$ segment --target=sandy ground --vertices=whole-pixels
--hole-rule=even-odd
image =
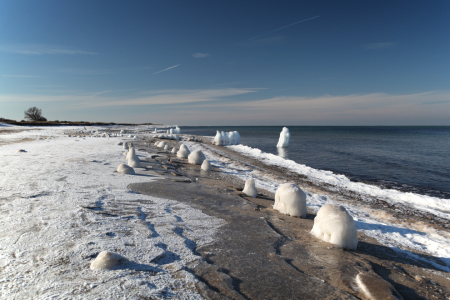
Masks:
[[[198,287],[204,298],[223,299],[369,299],[355,283],[356,275],[369,277],[368,286],[372,289],[373,299],[431,299],[450,299],[450,283],[449,274],[440,270],[433,265],[409,257],[380,244],[374,239],[359,233],[359,243],[356,251],[344,251],[314,238],[309,232],[313,225],[315,214],[309,211],[306,219],[289,217],[273,210],[273,194],[262,190],[255,199],[242,194],[239,190],[243,188],[244,181],[214,169],[210,172],[201,171],[199,166],[191,165],[169,153],[152,147],[154,140],[146,144],[141,144],[142,150],[161,155],[155,158],[151,165],[155,173],[167,179],[156,182],[133,184],[128,188],[140,193],[178,200],[200,209],[207,214],[226,220],[227,224],[221,227],[214,242],[195,250],[202,256],[203,260],[194,262],[190,267],[192,271],[200,280]],[[240,161],[247,166],[266,168],[258,162],[223,149],[219,147],[220,153],[233,157],[233,161]],[[280,170],[270,169],[267,172],[303,186],[307,183],[296,180]],[[441,263],[438,259],[413,250],[408,250],[423,257]],[[178,182],[172,172],[182,174],[182,178],[189,178],[184,182]],[[330,193],[328,189],[315,186],[308,187],[324,193]],[[429,223],[441,228],[447,223],[433,223],[427,219]],[[172,146],[177,146],[177,142],[169,141]],[[388,214],[389,207],[383,207]],[[386,298],[385,292],[393,298]],[[390,284],[396,289],[391,291]]]

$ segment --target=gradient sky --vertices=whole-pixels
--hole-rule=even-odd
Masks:
[[[0,117],[23,120],[23,111],[32,106],[40,107],[48,120],[92,121],[175,124],[184,125],[450,125],[450,1],[323,1],[319,0],[309,1],[187,1],[154,0],[140,1],[90,1],[2,0],[0,4]]]

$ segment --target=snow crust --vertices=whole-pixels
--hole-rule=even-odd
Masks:
[[[216,231],[223,221],[177,201],[158,198],[135,193],[126,188],[129,184],[157,180],[140,170],[139,176],[124,176],[113,171],[123,162],[122,148],[114,145],[120,138],[79,138],[75,141],[63,133],[79,131],[79,127],[53,127],[43,128],[33,127],[31,131],[0,135],[0,197],[1,201],[0,220],[0,299],[125,299],[150,298],[159,299],[169,296],[175,299],[203,299],[196,291],[196,278],[184,269],[188,264],[201,258],[195,254],[195,249],[212,241]],[[129,260],[109,270],[90,270],[91,261],[102,251],[117,253]],[[22,147],[27,153],[14,153]],[[103,127],[89,127],[90,132]],[[137,151],[138,156],[146,153]],[[29,142],[22,139],[34,139]],[[45,138],[37,140],[41,136]]]
[[[258,192],[255,186],[255,182],[253,178],[246,180],[244,188],[242,192],[249,196],[253,198],[256,198],[256,196],[258,193]]]
[[[230,132],[226,132],[222,131],[222,132],[217,131],[216,135],[213,142],[216,145],[224,146],[225,145],[236,145],[240,144],[240,136],[238,132],[236,131]]]
[[[273,208],[275,210],[277,210],[281,213],[295,217],[305,218],[307,213],[306,202],[306,194],[296,185],[292,183],[286,183],[279,186],[275,194],[275,202]]]
[[[280,134],[279,140],[277,144],[277,148],[284,148],[288,147],[290,139],[290,133],[288,128],[284,126]]]
[[[188,158],[188,156],[190,153],[190,151],[186,145],[182,144],[181,143],[179,151],[177,153],[177,157],[182,158]]]
[[[202,170],[207,171],[211,171],[211,164],[209,160],[205,159],[202,164],[201,167]]]
[[[201,150],[196,150],[192,152],[188,155],[188,161],[190,164],[201,165],[205,159],[205,156]]]
[[[315,237],[329,243],[337,245],[342,249],[356,250],[358,242],[356,225],[353,219],[342,205],[326,204],[320,208],[314,220],[314,225],[311,232]]]

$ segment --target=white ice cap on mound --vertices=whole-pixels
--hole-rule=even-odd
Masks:
[[[307,213],[306,202],[306,194],[296,185],[292,183],[286,183],[279,186],[276,192],[275,197],[275,202],[273,208],[275,210],[277,210],[281,213],[292,216],[297,217],[305,218]]]
[[[188,155],[188,162],[191,164],[201,165],[206,158],[202,151],[198,150],[196,150],[194,151]]]
[[[117,266],[118,265],[127,261],[125,258],[115,253],[114,253],[107,251],[103,251],[99,253],[99,254],[96,258],[96,259],[91,262],[90,267],[91,270],[110,270]]]
[[[342,249],[346,249],[355,250],[358,244],[357,231],[355,223],[352,217],[351,217],[343,206],[331,204],[324,204],[319,210],[314,220],[314,225],[311,232],[315,237],[329,243],[337,245]]]
[[[182,144],[180,145],[180,149],[177,153],[177,157],[182,158],[188,158],[189,153],[190,155],[190,150],[188,149],[186,145]]]
[[[211,165],[209,160],[205,159],[202,164],[201,167],[202,170],[207,171],[211,171]]]
[[[123,174],[135,174],[135,172],[133,168],[125,164],[122,164],[118,166],[117,171],[118,173]]]
[[[159,142],[158,146],[159,148],[163,148],[168,144],[164,141],[161,141],[162,142]]]
[[[172,153],[176,154],[178,150],[178,149],[174,147],[171,151]]]
[[[170,148],[167,144],[164,146],[164,150],[169,150]]]
[[[283,127],[282,131],[281,131],[279,140],[277,146],[277,148],[283,148],[288,147],[290,138],[290,133],[288,128],[287,127]]]
[[[256,198],[256,196],[258,193],[258,192],[255,186],[255,182],[254,179],[248,179],[245,184],[245,186],[242,192],[251,197]]]

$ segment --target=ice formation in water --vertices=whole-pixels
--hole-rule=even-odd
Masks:
[[[180,128],[177,126],[175,127],[177,128],[171,128],[169,131],[170,134],[180,134],[181,132]]]
[[[118,173],[123,174],[135,174],[135,172],[133,168],[125,164],[122,164],[118,166],[117,171]]]
[[[256,198],[256,196],[258,193],[258,192],[255,186],[255,182],[254,179],[249,179],[245,182],[245,186],[242,192],[251,197]]]
[[[290,138],[290,133],[288,128],[287,127],[283,127],[283,130],[281,131],[279,140],[277,146],[277,148],[284,148],[288,147]]]
[[[211,171],[211,165],[209,160],[205,159],[202,164],[201,167],[202,170],[207,171]]]
[[[179,151],[177,153],[177,157],[182,158],[188,158],[189,153],[190,155],[190,150],[188,149],[186,145],[182,144],[181,145]]]
[[[343,206],[331,204],[324,204],[319,210],[314,220],[314,225],[311,232],[315,237],[329,243],[337,245],[343,249],[355,250],[358,244],[357,231],[355,223],[353,219]]]
[[[194,151],[188,155],[188,162],[191,164],[201,165],[206,158],[202,151],[198,150],[196,150]]]
[[[238,132],[237,131],[229,132],[221,132],[217,131],[213,144],[218,145],[224,146],[227,145],[236,145],[240,144],[240,136]]]
[[[159,148],[163,148],[168,144],[164,141],[161,141],[162,142],[159,142],[158,146]]]
[[[164,147],[164,150],[169,150],[170,149],[169,145],[166,144]]]
[[[306,194],[296,185],[292,183],[286,183],[279,186],[276,192],[275,197],[275,202],[273,208],[274,210],[278,210],[279,212],[287,215],[305,218],[307,213],[306,202]]]
[[[122,263],[126,262],[126,259],[118,254],[107,251],[103,251],[98,254],[98,255],[95,260],[92,261],[90,265],[90,269],[93,270],[110,270]]]

